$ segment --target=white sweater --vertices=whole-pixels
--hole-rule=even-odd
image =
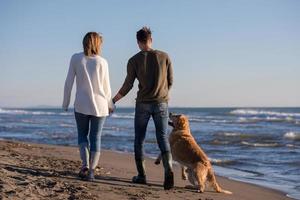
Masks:
[[[98,55],[88,57],[83,54],[85,53],[77,53],[72,56],[70,63],[69,69],[65,83],[64,90],[63,109],[67,110],[70,102],[70,98],[74,80],[76,76],[76,96],[74,106],[75,111],[83,114],[96,116],[100,117],[109,115],[108,107],[112,108],[111,95],[111,90],[109,78],[108,64],[105,59]]]

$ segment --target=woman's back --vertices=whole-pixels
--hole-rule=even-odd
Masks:
[[[71,86],[73,83],[74,77],[76,77],[76,96],[74,106],[76,112],[82,113],[87,115],[102,116],[108,116],[108,104],[110,100],[111,96],[111,90],[109,82],[109,78],[108,67],[107,61],[99,55],[87,56],[82,52],[74,54],[71,59],[70,66],[68,74],[66,81],[67,91],[71,90]]]

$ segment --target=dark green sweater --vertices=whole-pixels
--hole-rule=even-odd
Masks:
[[[137,78],[139,82],[137,96],[136,101],[143,103],[168,102],[168,94],[173,82],[173,70],[172,66],[171,61],[167,53],[161,51],[155,50],[148,51],[141,51],[129,59],[127,66],[127,75],[122,87],[119,92],[123,97],[132,89],[135,79]]]

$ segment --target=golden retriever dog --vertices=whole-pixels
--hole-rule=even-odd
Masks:
[[[170,116],[171,122],[168,123],[174,127],[170,134],[169,139],[173,160],[178,162],[182,167],[182,179],[184,180],[188,179],[193,186],[198,189],[198,192],[204,192],[205,188],[206,182],[210,183],[217,193],[218,192],[228,194],[232,194],[232,192],[222,189],[217,182],[212,166],[206,154],[197,143],[192,135],[190,131],[188,118],[184,115],[173,115],[171,112],[169,118]],[[160,164],[161,156],[159,155],[154,164]]]

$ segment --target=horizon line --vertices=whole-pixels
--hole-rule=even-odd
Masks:
[[[300,108],[300,106],[169,106],[169,108]],[[21,109],[62,109],[61,106],[52,106],[43,105],[39,106],[19,106],[21,107],[15,106],[16,107],[10,106],[3,106],[5,107],[0,106],[0,109]],[[135,108],[135,106],[117,106],[117,108],[115,109],[122,108]],[[74,109],[74,107],[70,107],[69,109]]]

